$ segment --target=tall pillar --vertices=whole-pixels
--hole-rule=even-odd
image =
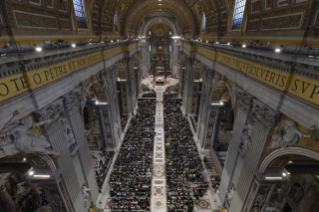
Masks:
[[[242,135],[240,137],[240,142],[237,147],[238,151],[237,157],[242,159],[235,161],[238,162],[242,160],[242,164],[236,167],[235,168],[232,174],[231,181],[235,188],[232,201],[230,203],[230,212],[237,212],[239,208],[249,211],[251,210],[251,202],[246,200],[251,199],[248,194],[253,195],[252,192],[249,192],[251,189],[254,190],[254,186],[252,186],[255,181],[258,181],[255,176],[258,166],[260,160],[273,131],[273,129],[279,118],[280,114],[276,111],[270,108],[266,105],[256,99],[252,99],[252,105],[251,110],[248,116],[248,118],[242,131]],[[246,202],[246,205],[243,204]],[[241,167],[240,169],[237,167]]]
[[[200,143],[199,142],[201,149],[205,148],[206,139],[208,123],[209,115],[210,111],[210,94],[212,78],[213,74],[213,70],[208,67],[204,65],[202,67],[202,71],[201,73],[203,81],[202,83],[201,96],[199,108],[198,122],[197,129],[197,136]]]
[[[84,99],[83,95],[87,95],[82,91],[86,90],[86,86],[81,85],[63,96],[64,100],[64,104],[70,121],[70,126],[72,126],[75,138],[77,142],[78,148],[77,152],[73,153],[74,157],[74,163],[80,171],[84,173],[80,181],[85,181],[86,187],[89,187],[91,189],[90,193],[92,197],[93,202],[96,202],[99,193],[97,183],[95,178],[95,174],[92,163],[86,136],[84,126],[82,109],[85,105]],[[80,108],[80,102],[76,101],[79,99],[82,99],[82,105]],[[69,184],[65,181],[66,187]],[[84,185],[78,185],[81,187]]]
[[[240,138],[247,119],[249,113],[251,108],[251,102],[252,96],[243,91],[239,93],[239,95],[240,101],[238,107],[237,115],[234,122],[233,132],[228,149],[228,151],[224,167],[221,178],[220,186],[218,195],[221,203],[224,203],[227,191],[231,183],[231,179],[235,168],[236,166],[236,162],[238,159],[238,147],[240,142]]]
[[[127,87],[126,92],[127,92],[128,108],[129,114],[132,115],[135,111],[137,105],[136,94],[135,84],[134,69],[134,56],[129,56],[127,55],[124,59],[125,64],[126,68],[127,77],[126,82]]]
[[[196,60],[194,56],[195,55],[189,56],[191,57],[186,56],[186,72],[184,88],[183,101],[182,110],[184,115],[187,115],[191,113],[191,104],[193,89],[193,82],[194,68],[194,64]]]

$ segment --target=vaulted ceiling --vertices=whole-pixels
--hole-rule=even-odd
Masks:
[[[95,0],[92,15],[92,25],[93,31],[98,33],[113,32],[113,18],[116,11],[117,11],[118,22],[120,26],[119,33],[123,36],[136,36],[143,21],[149,14],[170,14],[175,17],[184,35],[187,34],[193,36],[199,35],[201,31],[201,27],[203,12],[206,14],[207,20],[206,28],[208,33],[218,33],[222,30],[223,23],[226,27],[226,20],[227,16],[226,11],[226,0]]]

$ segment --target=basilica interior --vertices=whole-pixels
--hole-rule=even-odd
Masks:
[[[319,212],[319,37],[319,2],[307,0],[0,0],[0,212],[243,212]]]

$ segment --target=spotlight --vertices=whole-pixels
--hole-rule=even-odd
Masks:
[[[23,161],[26,161],[26,158],[23,158]]]
[[[216,42],[216,44],[219,44],[219,42]]]
[[[230,45],[230,42],[228,42],[227,45]]]
[[[219,104],[221,105],[224,105],[224,102],[222,101],[221,100]]]
[[[209,43],[207,39],[206,43]]]
[[[241,46],[244,48],[246,48],[246,45],[244,44]]]
[[[42,50],[42,48],[41,47],[37,47],[34,49],[38,52],[41,52]]]
[[[76,47],[76,44],[72,43],[74,44],[70,45],[74,48]]]
[[[283,172],[282,175],[282,176],[286,177],[287,175],[287,174]]]
[[[29,174],[31,177],[34,173],[34,171],[30,171]]]
[[[281,49],[277,48],[276,47],[275,52],[280,53],[281,51]]]

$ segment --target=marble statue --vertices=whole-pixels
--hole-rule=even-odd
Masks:
[[[37,128],[42,125],[49,123],[51,123],[51,120],[48,120],[36,123],[33,122],[31,117],[28,118],[23,120],[18,120],[13,122],[6,127],[3,133],[0,134],[0,148],[2,148],[4,152],[7,156],[14,155],[19,153],[34,154],[41,154],[50,155],[56,157],[60,154],[50,149],[51,145],[43,135],[39,135],[32,131],[32,128]]]
[[[240,151],[242,155],[246,155],[245,154],[249,148],[251,143],[248,129],[247,128],[243,130],[243,133],[241,137],[240,138],[239,151]]]
[[[305,138],[310,137],[309,135],[305,134],[299,130],[295,123],[295,122],[284,119],[281,122],[281,126],[277,126],[274,131],[278,132],[272,138],[272,143],[270,148],[274,148],[279,147],[286,148],[288,144],[289,145],[292,145],[298,143],[298,137]]]
[[[85,207],[87,209],[89,209],[90,206],[92,201],[91,198],[91,194],[87,191],[91,191],[93,189],[91,189],[85,186],[87,185],[83,184],[82,189],[83,197],[84,195]]]
[[[76,143],[75,142],[75,138],[73,133],[68,123],[67,124],[67,120],[64,118],[62,118],[61,121],[61,123],[63,127],[64,132],[67,137],[70,144]]]
[[[235,188],[233,184],[232,187],[227,191],[226,198],[228,201],[229,203],[232,199],[235,191]]]

